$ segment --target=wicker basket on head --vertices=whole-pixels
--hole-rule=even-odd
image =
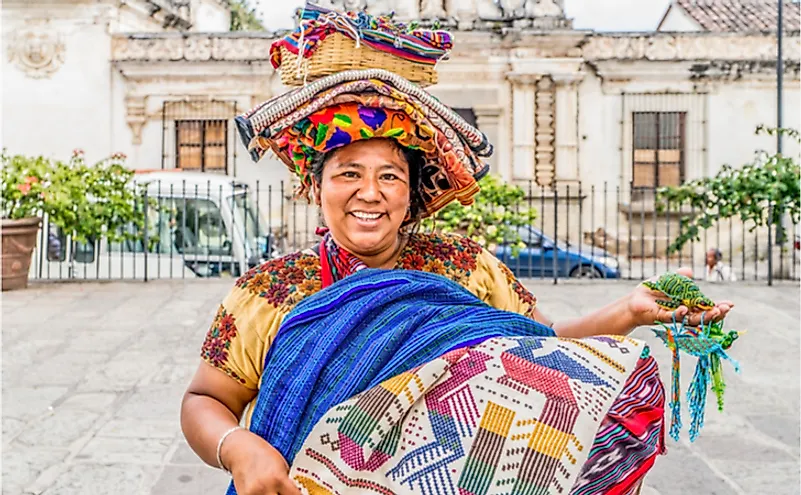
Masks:
[[[302,59],[298,66],[298,56],[281,47],[281,63],[279,71],[283,84],[290,86],[300,86],[307,82],[347,70],[374,69],[378,68],[390,71],[423,87],[437,83],[437,73],[434,65],[428,65],[406,60],[391,54],[373,49],[363,43],[357,48],[356,41],[343,34],[336,32],[326,37],[319,45],[311,57]]]

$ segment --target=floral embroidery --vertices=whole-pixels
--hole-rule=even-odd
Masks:
[[[418,234],[411,238],[407,247],[398,264],[399,268],[423,271],[446,276],[458,283],[465,284],[472,271],[476,269],[478,256],[482,251],[481,246],[469,239],[457,235],[441,234]]]
[[[283,305],[292,306],[304,298],[317,292],[321,289],[319,257],[309,253],[299,252],[269,261],[251,270],[237,280],[236,286],[246,290],[264,299],[276,308]]]
[[[235,325],[235,319],[233,315],[227,312],[225,308],[221,305],[217,313],[207,334],[201,350],[201,358],[213,366],[221,370],[242,384],[246,383],[244,379],[227,366],[228,354],[233,338],[237,336],[237,329]]]
[[[517,294],[521,301],[528,305],[529,309],[526,311],[525,316],[533,317],[533,313],[537,303],[537,299],[529,290],[524,287],[514,275],[512,271],[502,262],[499,261],[499,267],[506,277],[507,280],[513,291]]]

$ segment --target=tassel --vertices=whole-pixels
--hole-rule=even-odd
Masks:
[[[669,435],[678,442],[682,426],[680,396],[680,352],[682,351],[698,359],[694,374],[686,395],[690,416],[689,438],[692,443],[696,440],[704,424],[705,411],[709,387],[715,393],[719,412],[723,410],[723,396],[725,385],[722,369],[722,359],[730,361],[736,372],[740,371],[739,364],[725,352],[743,332],[731,331],[724,333],[722,322],[704,324],[705,313],[701,315],[701,326],[697,329],[686,327],[684,322],[679,326],[674,317],[672,325],[668,326],[661,322],[655,322],[665,330],[652,329],[672,352],[671,387],[671,420]]]
[[[681,331],[676,329],[675,314],[673,317],[673,325],[670,327],[666,327],[668,331],[669,346],[673,351],[671,376],[672,378],[672,390],[670,408],[671,406],[671,424],[669,434],[674,440],[678,441],[681,428],[682,428],[681,415],[680,392],[680,358],[678,346],[675,335]],[[682,323],[682,330],[684,325]]]

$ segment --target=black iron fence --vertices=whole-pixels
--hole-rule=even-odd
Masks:
[[[563,279],[642,279],[683,266],[691,267],[697,279],[711,278],[722,281],[754,281],[799,280],[801,276],[801,252],[799,248],[799,227],[787,219],[783,224],[784,236],[777,242],[778,225],[755,227],[730,218],[720,220],[676,252],[668,249],[679,233],[681,219],[696,213],[690,208],[659,210],[654,189],[621,187],[604,183],[599,185],[565,184],[549,189],[530,183],[522,185],[527,198],[515,207],[537,210],[537,219],[530,225],[515,228],[515,235],[497,245],[485,245],[521,278]],[[320,240],[315,231],[321,220],[317,207],[291,199],[291,183],[248,186],[221,176],[159,172],[140,180],[147,183],[147,193],[138,206],[144,215],[144,228],[129,227],[127,240],[112,242],[106,237],[78,243],[45,219],[30,271],[30,279],[43,281],[138,280],[236,277],[265,260],[311,247]],[[707,257],[714,258],[714,271],[707,266]]]

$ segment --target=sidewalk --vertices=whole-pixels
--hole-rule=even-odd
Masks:
[[[229,280],[175,282],[39,285],[25,291],[3,293],[2,494],[89,494],[223,494],[228,480],[222,472],[203,466],[184,441],[179,426],[180,399],[198,363],[199,347],[217,306],[233,282]],[[700,439],[690,445],[684,432],[679,444],[668,438],[668,455],[660,458],[649,476],[643,495],[734,494],[799,494],[799,286],[780,285],[770,288],[761,283],[705,287],[712,298],[722,295],[739,303],[727,326],[750,330],[732,351],[744,369],[738,377],[727,364],[726,413],[710,408]],[[561,283],[557,287],[546,281],[532,281],[526,285],[538,296],[541,310],[555,319],[571,318],[595,309],[630,290],[635,282]],[[648,340],[659,362],[666,385],[670,382],[670,353],[642,328],[634,336]],[[684,358],[683,374],[688,382],[692,372],[693,360]]]

